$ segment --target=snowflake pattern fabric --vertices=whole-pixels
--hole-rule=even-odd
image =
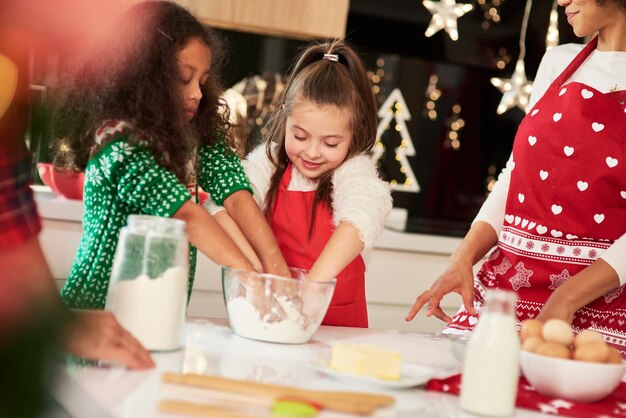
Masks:
[[[71,271],[61,294],[68,306],[79,309],[104,309],[110,273],[121,228],[126,225],[127,217],[132,214],[143,214],[166,217],[171,217],[190,197],[190,193],[175,175],[160,166],[146,147],[129,143],[130,128],[123,122],[105,124],[106,129],[98,130],[97,147],[88,164],[85,175],[83,227],[83,235]],[[223,143],[219,142],[215,145],[202,147],[199,151],[200,182],[202,187],[222,201],[237,190],[251,190],[238,158],[234,153],[229,153]],[[192,286],[195,269],[195,248],[191,247],[189,291]]]

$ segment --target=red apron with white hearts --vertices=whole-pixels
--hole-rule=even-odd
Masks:
[[[316,211],[314,229],[309,239],[309,230],[315,191],[292,191],[288,189],[292,174],[293,167],[291,163],[287,168],[278,188],[274,205],[268,220],[277,240],[282,253],[288,265],[292,267],[310,270],[335,230],[331,211],[326,204],[318,204]],[[360,254],[339,273],[331,302],[322,324],[327,325],[358,327],[368,327],[368,320],[365,293],[365,264]]]
[[[626,91],[602,93],[591,87],[577,82],[566,83],[570,77],[596,47],[597,39],[593,39],[577,56],[555,81],[520,124],[513,147],[514,161],[503,227],[496,248],[481,267],[475,279],[475,306],[480,310],[486,288],[510,289],[518,293],[517,315],[518,325],[527,318],[535,318],[554,289],[596,260],[612,243],[626,232],[626,111],[624,103]],[[608,342],[626,351],[626,296],[621,285],[576,312],[572,325],[575,331],[590,328],[603,334]],[[470,330],[477,321],[462,308],[454,317],[446,332],[455,333]]]

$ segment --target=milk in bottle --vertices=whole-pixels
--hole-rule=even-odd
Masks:
[[[485,299],[485,303],[478,322],[468,342],[464,359],[462,378],[460,404],[463,410],[475,414],[498,417],[512,415],[514,411],[519,375],[519,365],[520,343],[516,328],[515,313],[516,292],[500,290],[488,290]]]

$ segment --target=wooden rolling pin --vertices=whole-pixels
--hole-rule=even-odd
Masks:
[[[378,408],[392,405],[396,400],[391,396],[358,392],[326,391],[307,390],[284,386],[268,384],[228,378],[188,373],[184,374],[165,373],[161,376],[163,381],[169,383],[223,391],[227,391],[267,397],[274,399],[285,398],[292,398],[315,404],[322,408],[341,412],[362,415],[370,415]]]
[[[185,401],[166,400],[159,402],[159,409],[161,412],[208,417],[233,418],[254,418],[254,415],[244,414],[225,407],[207,404],[202,404]]]

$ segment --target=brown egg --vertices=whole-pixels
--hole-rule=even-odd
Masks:
[[[604,340],[601,334],[595,331],[589,330],[584,330],[576,335],[574,342],[575,347],[577,348],[585,344],[592,343],[604,343]]]
[[[558,343],[550,342],[545,342],[537,347],[535,353],[542,355],[559,358],[570,359],[571,357],[571,353],[568,347],[564,345]]]
[[[601,343],[593,342],[595,343],[591,343],[585,344],[577,348],[574,352],[573,358],[576,360],[591,362],[601,363],[605,363],[609,359],[610,353],[609,347],[603,342]]]
[[[525,340],[524,341],[522,345],[522,349],[529,352],[536,352],[536,350],[540,345],[544,344],[544,340],[542,338],[538,337],[530,337]]]
[[[542,337],[542,332],[543,322],[537,320],[531,319],[527,319],[522,323],[520,331],[520,336],[522,341],[526,341],[529,337]]]
[[[542,333],[543,338],[548,342],[553,342],[561,344],[566,346],[572,344],[574,340],[574,335],[569,323],[558,319],[551,319],[546,322],[543,326]]]
[[[609,363],[618,364],[622,363],[622,359],[619,351],[613,347],[609,347],[609,357],[607,362]]]

